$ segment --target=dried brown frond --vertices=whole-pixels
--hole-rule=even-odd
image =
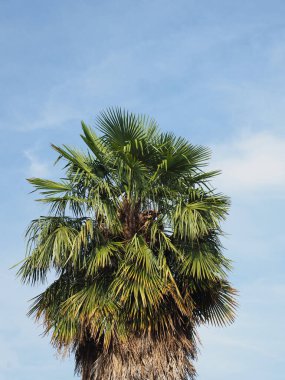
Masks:
[[[132,336],[122,343],[120,342],[114,342],[108,351],[104,351],[98,352],[98,346],[91,340],[87,342],[77,349],[77,369],[82,375],[82,380],[113,380],[117,379],[124,380],[182,380],[193,379],[195,375],[195,370],[191,362],[196,358],[196,348],[193,339],[189,339],[186,335],[168,336],[164,338],[156,338],[149,336]]]

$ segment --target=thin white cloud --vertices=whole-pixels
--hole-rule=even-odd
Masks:
[[[49,171],[48,164],[45,162],[40,160],[37,156],[34,151],[30,150],[27,150],[23,152],[25,156],[28,160],[29,164],[27,171],[27,175],[31,177],[45,177],[49,175]]]
[[[132,42],[129,46],[112,51],[101,60],[94,59],[94,63],[86,66],[71,76],[62,78],[56,85],[52,85],[47,92],[40,97],[37,102],[37,107],[32,114],[27,116],[27,120],[23,122],[21,114],[18,130],[25,131],[44,128],[53,128],[59,125],[75,120],[79,120],[85,115],[110,105],[123,105],[127,107],[137,106],[141,109],[148,98],[145,94],[146,89],[150,92],[155,85],[158,92],[155,100],[156,108],[161,104],[168,108],[167,96],[166,91],[160,94],[162,84],[177,80],[183,82],[189,75],[189,67],[194,73],[201,65],[204,55],[231,42],[237,42],[245,32],[245,28],[225,34],[222,28],[207,27],[199,35],[199,39],[189,34],[188,28],[179,30],[166,36],[154,36],[150,38]],[[171,92],[171,97],[180,102],[183,94],[179,90],[178,94]],[[185,94],[187,105],[189,100],[189,88]]]
[[[118,105],[118,97],[120,97],[120,104],[125,104],[130,105],[136,96],[135,91],[136,86],[141,79],[135,78],[130,85],[128,81],[128,75],[134,75],[132,68],[133,54],[126,51],[125,54],[120,53],[112,54],[101,62],[90,66],[77,73],[72,78],[64,79],[56,85],[52,86],[39,102],[38,108],[36,116],[29,117],[18,129],[24,131],[53,128],[60,125],[77,120],[78,122],[85,116],[93,115],[94,111],[106,107],[106,105]]]
[[[222,174],[217,180],[221,189],[232,193],[255,192],[261,193],[264,192],[268,193],[272,192],[280,191],[285,189],[285,138],[273,134],[269,132],[262,132],[253,134],[245,134],[234,140],[213,147],[213,165],[222,170]]]

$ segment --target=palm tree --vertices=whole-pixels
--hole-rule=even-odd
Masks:
[[[38,200],[50,206],[49,214],[32,221],[27,231],[27,255],[18,272],[23,282],[33,284],[46,282],[49,271],[53,271],[55,279],[44,292],[34,298],[29,314],[44,322],[45,333],[51,333],[51,343],[62,353],[75,352],[76,370],[84,380],[119,379],[134,380],[151,379],[184,380],[195,376],[193,361],[197,354],[197,326],[208,323],[223,325],[233,321],[235,312],[235,291],[227,280],[231,262],[222,255],[220,222],[226,217],[229,204],[228,198],[215,192],[209,182],[219,171],[204,171],[211,154],[206,147],[192,145],[183,138],[160,132],[154,120],[118,109],[109,109],[97,118],[99,136],[82,122],[82,138],[88,148],[86,152],[66,146],[52,146],[65,164],[65,177],[58,182],[37,178],[28,179],[42,197]]]

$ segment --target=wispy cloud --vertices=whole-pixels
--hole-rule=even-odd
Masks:
[[[285,138],[266,131],[258,133],[252,134],[246,133],[222,144],[216,145],[213,149],[214,153],[213,162],[214,166],[222,169],[222,174],[218,180],[220,189],[233,193],[255,192],[267,194],[271,191],[276,192],[281,190],[285,190]]]
[[[24,152],[24,156],[28,159],[29,165],[27,169],[27,175],[31,177],[45,177],[49,175],[49,166],[47,162],[43,161],[41,161],[33,150],[25,150]]]
[[[236,44],[252,28],[239,28],[225,33],[222,27],[211,26],[200,29],[197,25],[198,38],[193,34],[189,34],[188,25],[175,30],[168,35],[155,34],[136,40],[130,40],[126,46],[114,49],[102,59],[94,55],[94,60],[87,63],[72,75],[67,77],[63,74],[62,78],[58,78],[58,82],[49,86],[47,91],[35,102],[32,114],[28,115],[25,121],[21,123],[19,129],[24,131],[45,128],[52,128],[75,119],[79,119],[96,111],[102,107],[113,105],[123,105],[127,107],[138,107],[141,113],[145,104],[149,104],[149,99],[153,99],[156,115],[159,107],[163,107],[165,113],[170,113],[170,105],[182,103],[188,106],[190,98],[196,97],[198,87],[208,91],[212,81],[212,68],[205,56],[232,44]],[[201,82],[199,78],[202,73],[207,77]],[[221,87],[220,92],[226,92],[229,90]],[[214,83],[215,91],[220,78]]]

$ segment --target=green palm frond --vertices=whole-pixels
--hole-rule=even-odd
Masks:
[[[106,111],[101,113],[97,120],[98,129],[103,133],[103,141],[114,150],[120,152],[124,147],[127,142],[136,141],[140,141],[145,135],[145,128],[134,114],[128,112],[120,109],[119,108],[115,109],[110,108]]]
[[[236,298],[237,293],[226,280],[213,281],[209,280],[196,286],[196,288],[193,294],[193,299],[196,304],[195,313],[199,323],[210,323],[220,327],[231,323],[234,321],[237,307]]]
[[[220,230],[220,222],[226,218],[229,204],[228,198],[220,195],[212,195],[214,194],[207,195],[203,190],[191,189],[190,190],[184,199],[180,199],[177,204],[173,217],[173,223],[174,235],[182,239],[186,239],[188,238],[193,240],[210,233],[216,230]]]

